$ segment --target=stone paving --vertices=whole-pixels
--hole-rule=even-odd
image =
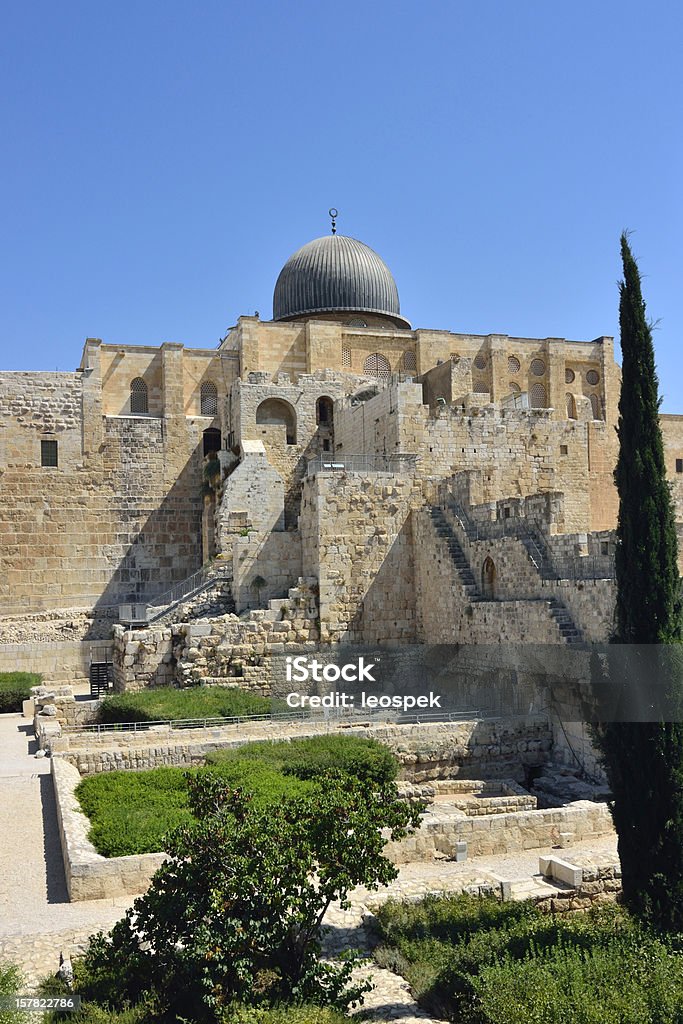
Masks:
[[[60,951],[72,956],[81,951],[90,933],[109,929],[133,901],[133,897],[68,903],[58,832],[49,759],[32,757],[35,749],[30,723],[18,715],[0,715],[0,960],[13,960],[24,970],[27,989],[57,969]],[[548,849],[482,857],[460,862],[425,862],[402,865],[398,878],[380,893],[360,888],[354,891],[348,912],[332,906],[325,922],[332,928],[326,939],[326,952],[331,957],[350,945],[368,954],[372,946],[371,923],[373,907],[391,897],[417,899],[431,892],[456,892],[471,886],[490,885],[494,879],[511,882],[511,897],[521,899],[536,895],[550,895],[558,890],[538,874],[538,856],[553,852]],[[433,1019],[419,1011],[404,979],[373,964],[360,968],[361,976],[371,975],[376,988],[367,996],[363,1009],[371,1020],[407,1024],[428,1024]],[[616,859],[616,837],[611,835],[572,844],[569,857],[589,864]]]

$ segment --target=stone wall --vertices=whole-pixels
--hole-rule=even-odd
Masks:
[[[68,761],[83,775],[122,769],[142,770],[165,765],[200,765],[209,751],[238,747],[247,742],[324,735],[337,731],[374,738],[388,746],[396,755],[401,765],[400,779],[420,783],[449,778],[499,778],[524,782],[526,771],[548,763],[553,745],[550,721],[542,716],[504,718],[416,724],[394,724],[375,718],[339,726],[329,719],[266,721],[193,729],[174,730],[171,726],[158,726],[138,732],[123,733],[112,731],[64,733],[50,741],[53,757]]]
[[[411,511],[423,503],[421,488],[407,475],[383,473],[323,473],[306,479],[302,499],[301,527],[304,575],[319,579],[321,638],[325,643],[340,640],[367,642],[415,641],[415,566]]]
[[[89,670],[91,650],[101,651],[103,646],[111,651],[111,643],[104,644],[100,641],[38,641],[34,643],[0,644],[0,672],[34,672],[42,675],[46,683],[61,682],[86,682],[89,678]]]
[[[677,521],[683,524],[683,471],[677,470],[677,466],[683,458],[683,416],[663,415],[661,419],[667,474],[672,483],[672,492],[674,500]],[[683,551],[679,550],[679,564],[683,576]]]
[[[167,858],[164,853],[156,853],[107,859],[98,854],[88,837],[90,822],[81,810],[75,792],[81,777],[77,770],[63,759],[55,758],[51,764],[59,831],[68,893],[71,901],[107,899],[123,895],[141,893],[146,890],[153,874]]]
[[[606,805],[589,801],[578,801],[561,808],[510,812],[485,816],[456,816],[453,812],[430,809],[423,819],[422,825],[418,832],[397,843],[388,843],[384,852],[394,863],[402,864],[420,861],[431,861],[437,858],[456,859],[457,843],[466,842],[468,856],[487,856],[555,846],[560,842],[560,833],[570,833],[575,840],[611,835],[614,831],[610,814]]]

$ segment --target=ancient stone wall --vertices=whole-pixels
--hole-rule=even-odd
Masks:
[[[304,575],[319,579],[321,638],[324,642],[340,640],[367,642],[400,641],[410,642],[415,640],[415,565],[410,511],[423,503],[421,489],[410,476],[385,473],[322,473],[306,479],[302,499],[301,528]]]

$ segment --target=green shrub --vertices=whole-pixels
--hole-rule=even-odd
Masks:
[[[31,687],[40,685],[43,679],[39,674],[23,672],[12,672],[10,673],[0,673],[0,713],[21,712],[23,701],[30,698]]]
[[[111,857],[163,851],[165,835],[178,826],[189,824],[191,819],[187,790],[187,776],[202,770],[217,773],[234,788],[239,788],[250,794],[255,807],[262,808],[312,792],[316,781],[325,770],[340,772],[359,779],[362,783],[380,786],[396,775],[396,760],[389,751],[374,741],[353,737],[323,736],[289,742],[251,743],[232,750],[215,752],[207,757],[207,768],[187,770],[174,767],[163,767],[140,772],[118,771],[103,773],[83,779],[76,791],[81,807],[91,822],[89,837],[101,855]]]
[[[5,962],[0,962],[0,996],[14,995],[22,991],[22,979],[20,971],[15,965]],[[26,1019],[26,1015],[17,1011],[0,1009],[0,1024],[18,1024]]]
[[[348,1024],[349,1018],[331,1009],[313,1006],[291,1007],[284,1007],[273,1009],[257,1008],[240,1005],[234,1005],[224,1013],[220,1019],[221,1024]]]
[[[398,766],[395,756],[386,747],[374,740],[351,736],[329,735],[298,740],[250,743],[235,750],[217,751],[207,756],[207,762],[214,765],[225,764],[235,759],[243,760],[247,758],[266,762],[286,774],[303,780],[316,779],[325,771],[340,771],[366,782],[380,785],[395,780]]]
[[[163,767],[142,772],[118,771],[104,773],[83,779],[75,791],[83,810],[91,822],[89,837],[101,855],[111,857],[163,851],[163,836],[180,824],[189,824],[192,818],[189,808],[186,778],[182,769]]]
[[[491,898],[480,899],[460,895],[451,897],[429,897],[415,904],[389,902],[377,910],[378,927],[383,943],[374,953],[379,963],[406,977],[422,1006],[437,1017],[457,1020],[463,1024],[637,1024],[680,1024],[683,1019],[683,956],[677,948],[646,932],[620,908],[608,907],[566,917],[543,914],[529,903],[501,903]]]
[[[269,714],[275,709],[273,701],[242,690],[217,686],[197,686],[187,688],[161,687],[134,693],[125,693],[108,697],[103,700],[98,711],[98,721],[102,724],[111,724],[127,722],[143,722]]]
[[[76,794],[82,809],[91,821],[89,837],[99,853],[108,857],[164,851],[164,837],[175,827],[191,824],[192,816],[189,808],[187,779],[199,771],[209,771],[219,775],[233,787],[242,789],[251,795],[255,806],[266,807],[311,791],[312,784],[285,776],[271,766],[252,760],[235,760],[206,769],[185,769],[173,767],[162,767],[141,772],[119,771],[103,773],[86,778],[78,784]]]

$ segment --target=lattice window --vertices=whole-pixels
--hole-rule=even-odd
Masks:
[[[342,347],[342,367],[350,367],[352,362],[351,349],[347,347]]]
[[[486,368],[487,362],[486,354],[480,353],[474,358],[474,365],[477,369],[482,370]]]
[[[599,382],[599,375],[597,371],[592,369],[587,371],[586,376],[586,380],[588,384],[592,386],[596,386]]]
[[[520,360],[515,356],[508,356],[508,372],[512,374],[516,374],[520,371],[521,367]]]
[[[368,324],[364,319],[358,318],[353,318],[348,321],[348,326],[356,328],[367,328]]]
[[[532,386],[530,393],[530,404],[531,408],[547,408],[547,395],[545,385],[537,383]]]
[[[544,375],[546,370],[546,366],[544,360],[536,358],[532,360],[530,367],[531,374],[539,377]]]
[[[380,353],[372,353],[365,359],[363,370],[364,374],[379,379],[387,379],[391,373],[391,367],[387,358]]]
[[[509,383],[508,387],[511,394],[517,395],[521,393],[521,389],[518,383],[513,381]]]
[[[417,367],[416,353],[412,351],[406,351],[403,355],[403,370],[409,373],[416,371]]]
[[[134,414],[144,414],[148,413],[148,392],[147,385],[143,379],[139,377],[131,381],[130,390],[130,412]]]
[[[565,368],[565,383],[570,384],[574,382],[575,378],[575,372],[570,368]]]
[[[566,393],[566,403],[567,417],[570,419],[577,419],[576,406],[575,402],[574,397],[571,393]]]
[[[201,415],[208,416],[216,416],[218,407],[218,398],[216,385],[211,381],[204,381],[201,386],[200,393],[200,401]]]
[[[479,394],[490,394],[490,387],[487,381],[479,380],[474,382],[473,387],[474,393]]]
[[[594,420],[602,419],[600,401],[598,394],[591,394],[589,398],[591,405],[592,411],[592,415]]]
[[[58,442],[55,440],[41,440],[41,466],[51,468],[58,468]]]

